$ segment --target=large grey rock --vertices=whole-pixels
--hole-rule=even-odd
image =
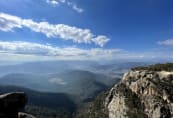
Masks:
[[[29,114],[20,112],[18,114],[18,118],[35,118],[35,117]]]
[[[32,117],[28,117],[30,116],[26,114],[24,115],[20,115],[19,112],[19,111],[23,110],[25,105],[26,105],[27,101],[27,97],[25,93],[21,92],[16,92],[12,93],[9,93],[1,95],[0,96],[0,118],[18,118],[20,116],[20,118],[34,118]]]

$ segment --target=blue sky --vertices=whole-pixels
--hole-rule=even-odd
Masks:
[[[127,60],[131,59],[136,60],[167,60],[171,61],[173,58],[173,6],[173,0],[0,0],[0,54],[1,58],[0,61],[27,61],[50,60],[57,60],[61,59],[70,60],[112,60],[116,59],[118,60],[123,59]]]

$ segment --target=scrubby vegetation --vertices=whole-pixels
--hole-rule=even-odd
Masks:
[[[106,108],[104,106],[104,102],[106,97],[108,93],[109,92],[102,92],[102,93],[98,95],[92,103],[89,103],[85,105],[77,111],[74,117],[75,118],[108,118],[108,114]]]
[[[143,70],[156,71],[173,71],[173,63],[168,63],[164,64],[157,64],[144,67],[142,66],[136,67],[131,69],[134,70]]]
[[[45,107],[33,106],[29,105],[25,107],[25,111],[31,114],[32,114],[37,118],[71,118],[71,113],[69,112],[65,109],[53,109]]]

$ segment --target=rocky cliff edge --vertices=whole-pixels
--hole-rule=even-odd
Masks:
[[[120,83],[116,85],[110,90],[108,95],[105,100],[104,105],[107,110],[109,118],[172,118],[173,116],[173,72],[163,71],[159,71],[139,70],[132,70],[126,73],[125,73],[123,78],[120,82]]]

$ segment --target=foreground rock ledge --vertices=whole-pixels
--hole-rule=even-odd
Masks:
[[[35,118],[34,116],[24,113],[18,111],[21,111],[23,109],[27,102],[27,97],[25,93],[21,92],[16,92],[12,93],[9,93],[1,95],[0,96],[0,118]]]

